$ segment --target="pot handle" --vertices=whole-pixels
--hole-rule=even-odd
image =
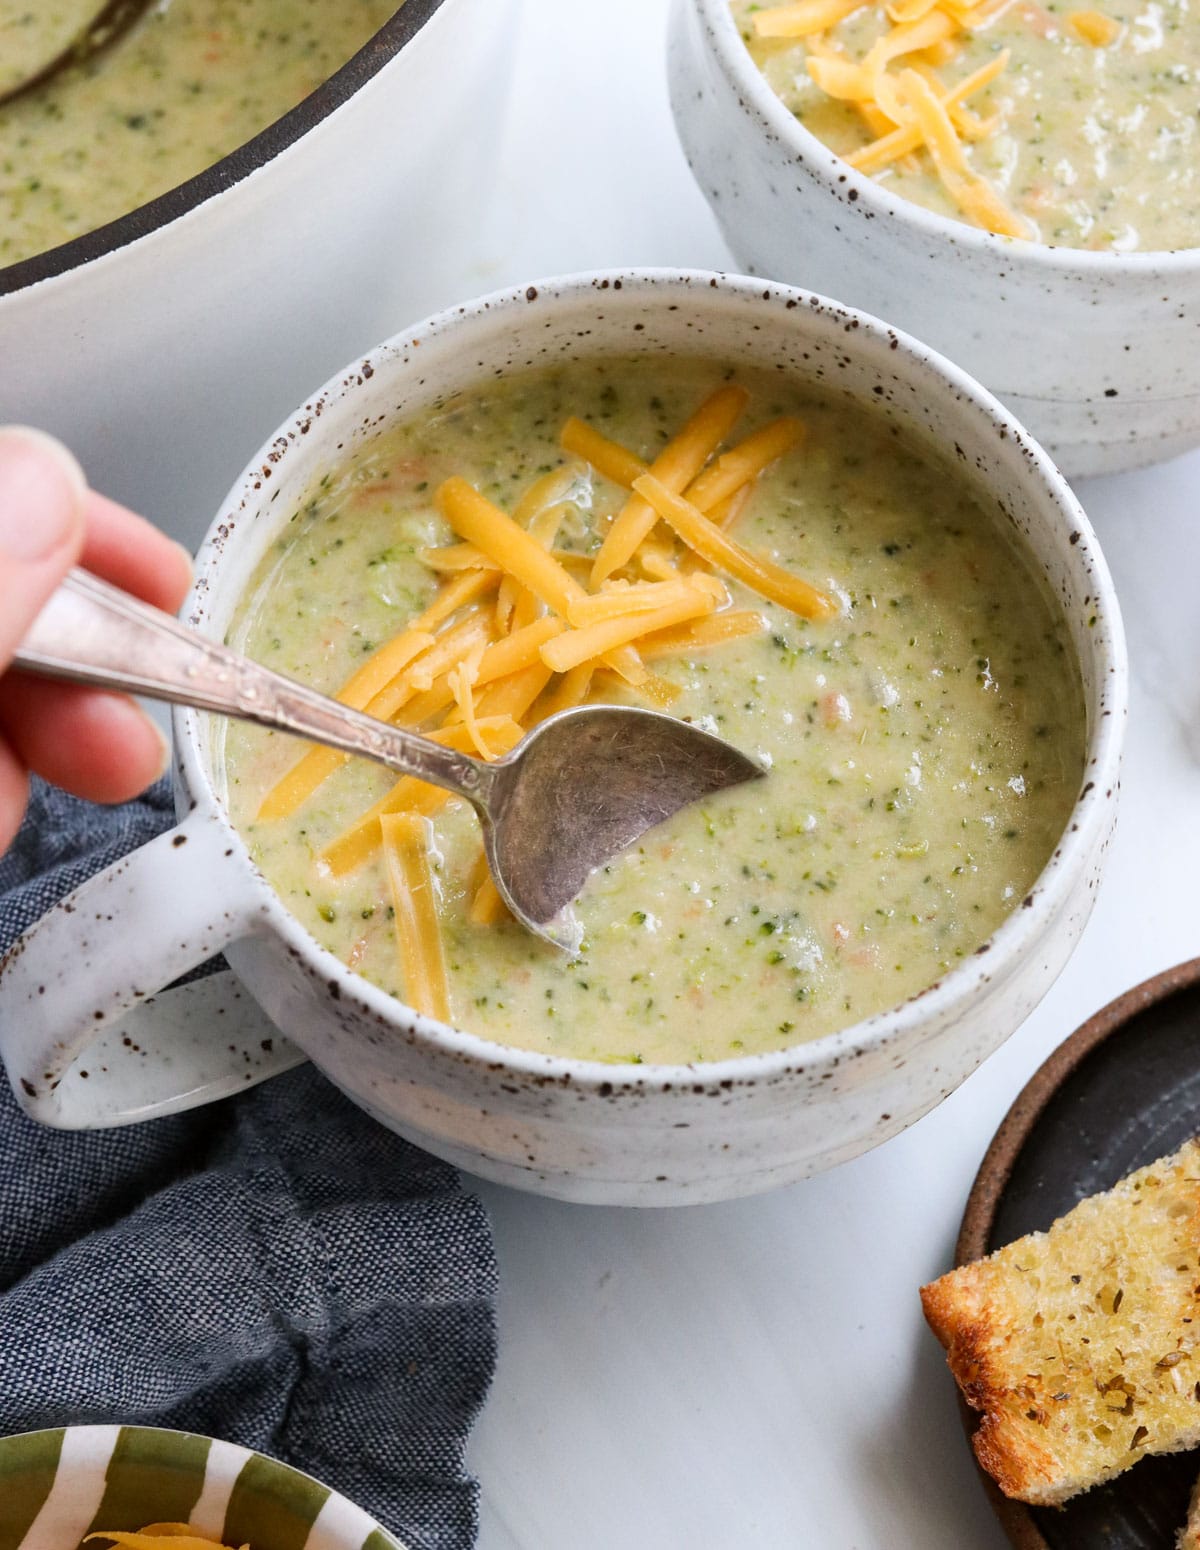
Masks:
[[[19,1103],[27,1113],[44,1124],[66,1129],[103,1128],[138,1122],[226,1097],[299,1063],[305,1057],[277,1032],[230,972],[217,973],[162,992],[164,987],[255,928],[253,909],[228,905],[228,833],[213,816],[195,812],[185,821],[96,875],[50,910],[18,940],[0,965],[0,1054]]]

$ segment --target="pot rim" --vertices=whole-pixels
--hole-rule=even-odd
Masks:
[[[676,5],[692,5],[699,15],[711,51],[745,114],[759,130],[779,140],[802,167],[824,180],[833,193],[853,192],[856,204],[871,215],[885,216],[915,228],[923,237],[954,244],[994,260],[1023,265],[1090,283],[1128,277],[1149,280],[1200,272],[1200,246],[1164,250],[1140,250],[1128,254],[1066,247],[1026,239],[1003,237],[934,212],[893,193],[876,180],[858,171],[809,131],[795,117],[774,92],[754,62],[738,30],[728,0],[675,0]]]
[[[912,358],[945,398],[968,400],[1023,451],[1026,475],[1057,508],[1080,568],[1087,566],[1097,625],[1089,634],[1099,699],[1108,703],[1088,732],[1083,788],[1066,820],[1059,844],[1027,895],[971,957],[908,1000],[830,1034],[781,1049],[698,1063],[614,1063],[541,1053],[507,1045],[429,1019],[363,978],[317,942],[260,873],[213,785],[202,749],[200,712],[178,707],[173,716],[177,770],[191,802],[205,805],[232,838],[245,877],[254,890],[257,920],[280,936],[297,962],[320,983],[337,983],[342,1001],[350,997],[379,1023],[402,1027],[441,1054],[545,1082],[611,1095],[685,1088],[751,1087],[824,1065],[836,1065],[919,1036],[930,1025],[966,1008],[989,982],[1016,972],[1038,936],[1082,881],[1080,872],[1103,838],[1119,775],[1128,701],[1128,665],[1117,593],[1089,520],[1054,462],[994,396],[938,352],[867,313],[781,283],[706,270],[646,268],[578,272],[511,287],[445,309],[384,342],[335,375],[269,438],[236,482],[198,551],[195,582],[182,616],[207,634],[214,568],[237,529],[270,501],[263,493],[263,469],[280,455],[277,449],[302,438],[325,407],[353,392],[397,354],[502,311],[516,313],[536,299],[571,308],[602,290],[612,304],[614,291],[675,301],[732,297],[737,305],[779,302],[802,316],[818,308],[836,316],[847,341],[868,337]]]
[[[17,294],[41,282],[72,273],[166,227],[237,184],[271,162],[351,98],[408,45],[448,0],[405,0],[355,54],[305,98],[225,156],[185,181],[107,223],[13,264],[0,265],[0,306],[6,295]]]

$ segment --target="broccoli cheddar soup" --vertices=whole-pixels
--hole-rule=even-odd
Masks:
[[[1047,587],[1005,526],[927,449],[906,446],[883,419],[809,396],[775,378],[700,362],[590,361],[493,383],[388,429],[307,491],[246,592],[230,640],[252,657],[483,758],[500,757],[543,715],[586,700],[652,705],[719,734],[763,763],[768,777],[684,810],[592,876],[577,905],[584,943],[572,960],[508,919],[483,866],[475,814],[441,791],[250,726],[229,724],[225,744],[230,807],[259,867],[314,937],[369,980],[422,1009],[506,1045],[614,1061],[686,1062],[785,1047],[846,1025],[916,994],[976,950],[1027,893],[1063,831],[1081,782],[1085,721],[1077,664]]]
[[[1200,30],[1186,0],[897,0],[889,4],[848,0],[733,0],[733,11],[752,56],[775,92],[805,127],[858,168],[906,199],[996,232],[1069,247],[1117,251],[1173,249],[1200,246],[1200,126],[1195,95],[1200,74]]]
[[[87,62],[58,74],[41,88],[0,107],[0,266],[17,262],[111,221],[206,169],[287,112],[350,59],[400,6],[395,0],[159,0],[125,36]],[[62,34],[54,8],[33,0],[0,0],[0,52],[36,61]]]

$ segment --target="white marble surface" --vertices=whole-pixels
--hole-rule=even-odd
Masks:
[[[494,1220],[502,1273],[501,1356],[494,1390],[469,1452],[485,1495],[481,1550],[612,1550],[612,1546],[755,1550],[999,1550],[1003,1543],[973,1473],[940,1350],[921,1322],[915,1289],[947,1266],[965,1194],[994,1128],[1022,1084],[1051,1049],[1103,1002],[1151,973],[1200,952],[1195,880],[1200,874],[1200,618],[1195,599],[1200,568],[1200,454],[1152,471],[1087,483],[1080,492],[1103,540],[1124,604],[1133,662],[1133,711],[1119,834],[1096,915],[1073,962],[1035,1016],[957,1094],[903,1137],[837,1172],[757,1200],[649,1214],[570,1207],[480,1185]],[[728,267],[731,261],[687,170],[670,125],[661,57],[666,0],[526,0],[496,208],[482,228],[480,246],[447,281],[466,291],[592,265],[639,263]]]

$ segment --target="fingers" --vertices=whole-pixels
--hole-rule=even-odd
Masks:
[[[81,471],[68,452],[42,434],[13,427],[0,429],[0,673],[40,609],[79,554],[83,543],[83,505],[85,484]],[[12,747],[0,742],[0,848],[6,848],[19,827],[29,793],[26,771]]]
[[[81,563],[90,571],[167,612],[176,613],[191,583],[191,560],[186,551],[149,522],[95,492],[88,492],[85,503],[86,529]]]
[[[20,825],[28,798],[28,777],[25,769],[0,737],[0,856],[5,851],[15,836]]]
[[[167,767],[167,744],[155,726],[128,697],[3,672],[32,621],[68,569],[76,562],[168,612],[176,612],[191,581],[190,561],[184,550],[135,514],[88,490],[73,457],[49,436],[19,428],[0,428],[0,675],[0,852],[17,831],[28,795],[27,769],[87,799],[103,802],[125,801],[151,783]]]
[[[126,801],[161,775],[166,767],[169,748],[155,725],[125,696],[18,678],[0,686],[0,723],[25,762],[45,778],[96,802]],[[189,553],[140,516],[91,490],[85,500],[86,531],[81,561],[85,568],[171,614],[178,610],[191,584],[192,568]]]
[[[22,764],[51,782],[89,800],[110,803],[128,800],[156,780],[166,768],[169,750],[162,734],[133,701],[122,695],[33,678],[15,671],[0,678],[0,728],[13,754]]]
[[[42,433],[21,428],[0,428],[0,671],[5,666],[39,611],[80,553],[83,545],[85,484],[81,470],[66,449]]]

